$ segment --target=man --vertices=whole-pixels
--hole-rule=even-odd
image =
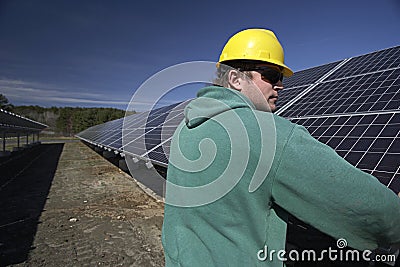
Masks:
[[[185,108],[185,119],[175,132],[171,145],[170,160],[167,176],[166,200],[162,239],[165,253],[166,266],[283,266],[284,255],[271,254],[272,250],[276,252],[285,250],[286,223],[289,213],[336,239],[344,238],[349,246],[360,250],[373,249],[379,246],[400,243],[400,199],[372,176],[357,169],[340,157],[329,147],[315,140],[306,129],[270,113],[275,110],[279,90],[283,89],[282,76],[288,77],[293,73],[284,63],[283,50],[273,31],[261,29],[247,29],[236,34],[230,38],[222,51],[218,65],[216,84],[221,85],[206,87],[198,92],[198,97]],[[264,158],[271,158],[270,162]]]

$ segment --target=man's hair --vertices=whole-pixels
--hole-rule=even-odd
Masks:
[[[245,78],[246,79],[251,80],[253,76],[250,70],[256,65],[256,62],[254,61],[234,60],[230,60],[232,61],[227,61],[223,63],[218,63],[217,71],[216,73],[216,77],[213,82],[214,84],[215,85],[229,88],[229,79],[228,74],[230,70],[234,70],[238,71],[241,78]]]

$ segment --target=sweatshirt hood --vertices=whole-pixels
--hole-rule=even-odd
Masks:
[[[235,90],[227,88],[214,86],[202,88],[197,94],[197,98],[191,101],[185,108],[184,112],[186,125],[190,128],[193,128],[198,126],[209,119],[219,114],[232,109],[241,108],[248,108],[255,109],[254,105],[249,99],[239,92]]]

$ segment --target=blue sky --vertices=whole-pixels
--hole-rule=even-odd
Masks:
[[[394,46],[400,45],[400,0],[339,0],[323,1],[319,0],[255,1],[246,2],[233,0],[227,1],[81,1],[74,0],[44,1],[0,0],[0,91],[15,105],[114,107],[125,109],[134,92],[144,81],[157,72],[175,64],[197,60],[217,61],[220,52],[227,39],[233,34],[243,29],[257,27],[272,29],[284,46],[286,64],[296,71]]]

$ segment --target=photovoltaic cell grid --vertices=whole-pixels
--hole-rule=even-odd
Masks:
[[[186,102],[179,103],[174,109],[170,111],[163,124],[158,127],[151,136],[146,136],[146,140],[145,140],[147,152],[141,156],[148,156],[152,161],[164,166],[167,166],[168,162],[169,149],[169,144],[173,134],[178,126],[184,118],[183,110],[190,101],[184,101]],[[146,141],[148,138],[152,138],[151,142]],[[165,149],[168,149],[166,152]]]
[[[279,115],[286,117],[297,117],[314,115],[341,114],[356,112],[368,112],[386,110],[400,110],[400,68],[390,70],[358,75],[331,81],[322,82],[313,89],[299,101],[292,105]]]
[[[128,129],[126,134],[124,132],[124,145],[120,148],[125,153],[142,157],[146,156],[148,152],[153,150],[160,145],[161,141],[161,133],[163,125],[175,117],[179,114],[183,113],[183,108],[180,108],[179,103],[171,105],[154,110],[148,114],[148,116],[144,123],[138,128],[132,130]],[[150,158],[154,162],[164,165],[168,162],[159,162],[158,160]]]
[[[152,161],[164,166],[167,166],[168,162],[168,158],[170,151],[170,147],[171,139],[177,127],[182,121],[184,118],[184,113],[177,110],[175,113],[171,112],[169,116],[166,120],[162,126],[160,136],[156,136],[160,139],[160,143],[147,153],[147,155]],[[179,109],[183,111],[184,107],[191,101],[185,101],[179,105]]]
[[[149,157],[152,162],[160,165],[167,166],[168,162],[166,154],[163,150],[163,145],[169,141],[178,125],[183,120],[183,108],[187,105],[188,101],[182,103],[178,103],[168,106],[155,109],[149,112],[145,112],[131,115],[121,119],[116,120],[99,125],[94,126],[78,134],[78,137],[86,141],[108,148],[134,156],[141,157]]]
[[[117,138],[115,137],[121,135],[121,131],[123,120],[124,119],[119,119],[91,127],[77,134],[77,138],[78,137],[87,141],[98,144],[102,144],[102,146],[104,142],[107,138]],[[111,147],[114,148],[116,147]]]
[[[371,83],[372,84],[368,92],[364,92],[364,97],[362,97],[357,101],[361,102],[364,100],[367,93],[372,94],[371,90],[377,89],[377,87],[384,86],[390,86],[392,87],[389,92],[398,93],[398,71],[400,59],[400,46],[357,57],[352,58],[326,78],[303,99],[293,106],[289,106],[289,110],[279,114],[286,117],[291,117],[298,110],[302,110],[307,106],[316,105],[327,92],[334,93],[337,91],[343,92],[352,93],[354,89],[362,90]],[[295,115],[296,116],[312,115],[312,111],[307,111],[307,114]],[[352,83],[346,86],[346,83],[350,77]],[[397,100],[398,96],[394,96],[393,100]],[[355,81],[358,87],[353,87]],[[338,95],[341,99],[345,99],[345,97],[341,97]],[[394,82],[393,87],[390,82]],[[392,76],[388,77],[391,72]],[[380,93],[379,89],[376,94]],[[384,81],[386,77],[388,81]],[[353,96],[357,96],[356,92]],[[385,82],[384,85],[380,83]]]
[[[279,99],[277,105],[278,109],[286,104],[297,96],[301,93],[311,85],[317,81],[325,74],[331,70],[338,65],[340,61],[319,66],[308,69],[296,72],[292,76],[288,78],[284,78],[283,82],[285,89],[279,93]]]
[[[282,91],[279,94],[279,96],[277,104],[277,110],[279,110],[279,108],[285,106],[288,102],[292,100],[309,87],[309,85],[305,85],[305,86],[294,87],[286,89],[286,88]]]
[[[313,84],[315,82],[320,78],[326,73],[328,72],[341,62],[340,61],[336,61],[338,62],[335,62],[319,66],[296,72],[290,77],[286,78],[284,78],[283,82],[285,89],[282,93],[288,89],[293,88],[291,87],[296,87]]]
[[[333,148],[336,152],[350,163],[360,169],[377,177],[379,181],[390,188],[397,193],[400,191],[400,174],[399,170],[400,166],[400,137],[399,133],[400,125],[400,112],[395,113],[387,113],[328,117],[309,118],[293,119],[292,121],[307,128],[313,137]]]
[[[123,147],[122,140],[122,136],[124,132],[123,129],[124,123],[124,119],[119,119],[117,125],[114,125],[114,129],[111,128],[107,130],[110,133],[106,134],[104,133],[98,141],[100,143],[105,146],[118,150],[121,150],[122,145]],[[146,113],[141,113],[139,114],[135,114],[127,117],[126,116],[125,127],[132,130],[129,131],[133,131],[139,128],[145,121],[146,117]]]
[[[353,76],[361,74],[368,73],[376,72],[400,67],[400,46],[395,47],[383,50],[352,58],[352,59],[339,69],[332,74],[328,79],[337,79],[345,77]]]
[[[174,112],[175,108],[178,104],[174,104],[169,106],[156,109],[143,115],[140,124],[134,127],[129,123],[124,128],[123,132],[124,144],[119,149],[124,151],[126,153],[134,155],[141,156],[145,154],[155,146],[159,144],[161,138],[158,138],[158,134],[159,128],[161,128],[167,117],[171,112]]]

